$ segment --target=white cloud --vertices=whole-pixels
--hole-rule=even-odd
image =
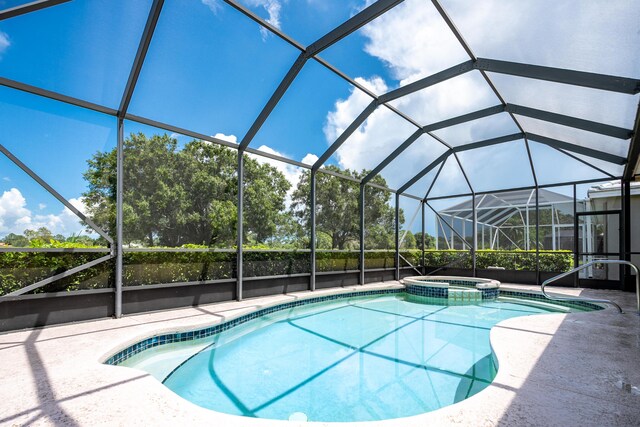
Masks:
[[[265,21],[277,28],[281,28],[281,20],[280,20],[282,8],[282,3],[288,0],[245,0],[244,3],[251,7],[262,7],[267,13],[267,17]],[[222,8],[221,0],[201,0],[203,4],[207,6],[216,15]],[[260,26],[260,32],[264,41],[271,33],[264,27]]]
[[[207,6],[214,14],[217,14],[218,12],[222,7],[222,6],[219,0],[201,0],[203,4]]]
[[[12,224],[24,222],[24,218],[30,218],[31,212],[26,207],[26,201],[19,190],[15,188],[9,190],[4,192],[0,198],[0,232],[11,232]]]
[[[10,182],[11,180],[10,178],[5,176],[6,177],[1,178],[4,180],[2,181]]]
[[[281,22],[280,18],[282,7],[282,0],[247,0],[247,3],[249,6],[260,7],[264,8],[268,16],[266,22],[272,25],[277,28],[281,28]],[[264,40],[269,36],[270,32],[265,28],[261,26],[260,30],[263,40]]]
[[[2,55],[7,49],[8,49],[11,44],[9,37],[5,32],[0,31],[0,60]]]
[[[385,64],[394,78],[400,81],[401,86],[469,59],[433,7],[420,0],[408,0],[364,27],[362,33],[366,38],[365,51]],[[336,157],[341,167],[358,170],[373,168],[415,131],[415,127],[386,108],[378,108],[357,131],[353,133],[337,152]],[[468,75],[454,79],[433,90],[425,90],[393,102],[393,106],[423,124],[472,111],[476,104],[483,108],[497,102],[486,85],[476,86],[474,76]],[[328,113],[324,132],[328,144],[332,143],[369,103],[371,99],[355,89],[347,99],[337,101],[333,110]],[[395,187],[402,185],[408,170],[418,172],[433,159],[432,153],[415,150],[413,156],[403,158],[403,163],[394,162],[384,172],[388,186]],[[365,78],[360,77],[355,79],[374,93],[382,94],[394,89],[378,75]],[[441,145],[434,141],[434,150],[441,151]]]
[[[237,136],[233,135],[226,135],[222,133],[218,133],[214,135],[213,136],[213,137],[218,139],[237,144]]]
[[[334,110],[328,113],[326,122],[323,130],[326,138],[329,144],[333,143],[338,136],[342,133],[373,99],[361,91],[354,89],[349,97],[345,100],[337,100]],[[355,79],[358,83],[375,92],[379,91],[386,92],[387,87],[384,81],[379,77],[375,77],[369,80],[359,77]]]
[[[247,154],[261,164],[268,164],[281,172],[290,183],[291,187],[286,196],[285,204],[287,208],[291,205],[291,196],[298,184],[304,170],[303,168],[302,168],[262,156],[254,154]],[[281,153],[266,145],[262,145],[256,149],[258,150],[267,153],[283,157],[287,157]],[[301,162],[307,164],[313,164],[318,158],[315,154],[310,154],[305,155]]]
[[[39,209],[41,210],[46,208],[46,204],[43,203],[39,203],[38,206]]]
[[[319,158],[318,156],[314,154],[308,153],[309,154],[305,155],[301,161],[301,162],[309,165],[313,165]]]
[[[18,188],[13,188],[4,192],[0,198],[0,234],[5,235],[11,233],[22,234],[25,229],[37,229],[41,227],[46,227],[54,234],[61,234],[67,236],[80,233],[86,234],[85,229],[80,223],[80,219],[66,207],[57,214],[34,214],[27,207],[27,201]],[[70,199],[69,202],[81,212],[85,211],[85,206],[82,199]],[[43,209],[44,204],[40,203],[38,208]]]
[[[390,11],[363,28],[362,33],[368,40],[365,46],[365,51],[371,55],[378,58],[387,65],[395,78],[406,83],[436,72],[469,59],[465,52],[432,6],[422,0],[407,0]]]
[[[619,53],[633,50],[640,40],[640,32],[631,31],[640,15],[640,8],[629,8],[630,1],[616,1],[604,14],[601,5],[588,3],[579,8],[570,8],[561,2],[530,0],[511,2],[492,0],[477,2],[447,0],[443,4],[478,56],[622,75],[638,75],[640,64],[634,57]],[[365,52],[381,61],[401,86],[470,59],[429,1],[407,0],[361,29],[361,33],[366,39],[364,46]],[[394,102],[394,106],[423,125],[497,104],[498,100],[476,72],[463,75]],[[353,134],[336,154],[341,167],[358,169],[373,167],[404,139],[404,132],[388,121],[390,114],[379,109]],[[324,131],[328,144],[332,144],[368,103],[356,91],[346,99],[337,101],[333,110],[328,113]],[[513,123],[499,115],[484,123],[476,122],[440,132],[446,141],[455,145],[464,141],[481,140],[489,125],[496,136],[512,132]],[[414,155],[392,164],[384,172],[391,187],[403,184],[397,177],[410,170],[416,173],[426,166],[427,158],[416,150]],[[377,94],[396,88],[378,76],[367,75],[357,81],[368,85]],[[554,89],[548,83],[546,93],[537,89],[530,97],[534,101],[561,97],[550,92]],[[585,103],[594,112],[600,104],[594,95]],[[573,100],[559,99],[558,103],[565,106]],[[524,92],[524,88],[513,85],[512,91]],[[448,173],[444,172],[439,179],[446,181]],[[520,78],[517,84],[529,83]],[[498,75],[495,80],[503,87]],[[586,112],[580,111],[578,115],[587,116]],[[572,111],[558,111],[568,115]],[[610,49],[620,45],[622,49]]]

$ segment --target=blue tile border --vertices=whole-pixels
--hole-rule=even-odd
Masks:
[[[476,286],[477,282],[473,281],[467,281],[455,279],[434,279],[433,281],[423,280],[427,283],[440,282],[445,282],[455,286],[464,288],[475,289],[481,292],[483,300],[493,300],[497,298],[499,294],[499,288],[485,288],[477,289]],[[441,298],[448,298],[448,288],[430,285],[423,285],[410,283],[405,285],[406,291],[409,294],[421,296]]]
[[[271,313],[309,304],[353,297],[356,296],[366,296],[388,294],[398,294],[406,291],[402,288],[396,288],[392,289],[388,289],[351,292],[308,298],[280,304],[270,307],[265,308],[246,314],[234,319],[206,328],[187,332],[169,333],[148,338],[130,346],[109,357],[104,363],[111,365],[117,365],[131,357],[145,350],[162,345],[199,339],[208,337],[222,332],[239,325]]]
[[[209,337],[265,315],[304,305],[359,296],[367,296],[389,294],[406,294],[421,297],[434,298],[436,302],[447,304],[448,289],[443,287],[433,287],[408,284],[405,288],[399,288],[350,292],[302,299],[284,303],[261,309],[241,316],[237,318],[202,329],[183,332],[169,333],[150,337],[134,344],[110,356],[104,363],[110,365],[117,365],[133,356],[150,348],[173,343],[189,341]],[[602,306],[584,301],[551,301],[540,294],[499,289],[480,289],[482,293],[482,299],[494,299],[500,296],[506,296],[519,298],[527,300],[539,300],[571,308],[576,307],[593,310],[602,310]],[[460,283],[456,283],[457,286],[465,286]],[[455,305],[452,301],[450,305]]]
[[[531,300],[536,300],[550,303],[555,305],[564,306],[570,308],[575,308],[577,307],[592,310],[601,310],[605,308],[600,305],[586,301],[576,300],[567,301],[553,300],[548,299],[544,295],[535,293],[499,289],[499,296],[505,296]]]
[[[413,284],[406,284],[405,287],[408,294],[412,295],[428,297],[435,298],[448,298],[448,288],[444,287],[430,286],[425,286]]]

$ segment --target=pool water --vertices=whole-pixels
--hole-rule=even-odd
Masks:
[[[400,294],[387,294],[315,303],[273,313],[197,342],[173,344],[140,353],[121,364],[147,370],[177,394],[200,406],[224,413],[271,419],[307,419],[311,421],[371,421],[410,416],[434,410],[472,396],[487,387],[495,376],[497,369],[489,342],[489,333],[492,326],[507,318],[555,311],[552,306],[533,302],[522,304],[498,300],[465,306],[446,305],[446,301]]]

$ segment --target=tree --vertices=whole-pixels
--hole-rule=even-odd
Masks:
[[[427,233],[425,233],[425,247],[424,249],[435,249],[435,237]],[[422,232],[416,232],[414,236],[416,243],[416,247],[421,250],[423,249],[422,247]]]
[[[29,244],[29,239],[22,235],[18,235],[14,233],[9,233],[9,234],[5,236],[2,240],[2,242],[8,245],[15,247],[27,247]]]
[[[358,247],[359,237],[359,184],[353,181],[336,177],[329,174],[320,172],[316,174],[316,225],[318,234],[325,233],[331,237],[331,249],[345,249]],[[391,193],[372,186],[365,186],[365,244],[367,248],[385,249],[393,247],[394,242],[394,210],[389,204]],[[310,171],[305,171],[292,195],[291,211],[294,215],[306,229],[310,229]],[[359,180],[368,173],[364,170],[359,173],[355,171],[341,169],[330,164],[326,170],[354,177]],[[377,175],[370,183],[386,186],[385,180]],[[401,210],[399,219],[404,222],[404,217]]]
[[[130,135],[124,142],[124,167],[123,222],[125,243],[136,241],[149,245],[177,246],[189,243],[220,247],[234,246],[236,239],[237,204],[237,150],[194,139],[181,149],[176,140],[165,134],[148,137],[141,133]],[[290,185],[282,173],[268,164],[261,164],[249,157],[245,157],[244,202],[244,239],[257,243],[264,243],[273,235],[282,219],[285,198]],[[107,152],[98,152],[90,159],[84,176],[88,183],[88,191],[83,194],[89,213],[95,222],[115,236],[116,154],[114,149]]]
[[[404,235],[404,239],[401,243],[400,248],[403,249],[416,249],[417,247],[417,243],[414,234],[409,231],[405,234],[405,230],[400,230],[400,237],[401,239]]]
[[[47,227],[41,227],[36,230],[32,230],[28,229],[24,230],[24,236],[30,241],[36,240],[41,240],[45,242],[48,242],[53,239],[53,234]]]

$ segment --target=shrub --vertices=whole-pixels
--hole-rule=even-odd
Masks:
[[[143,251],[125,252],[124,256],[123,283],[126,287],[161,283],[194,282],[235,278],[237,265],[235,250],[207,250],[205,246],[190,245],[183,247],[192,251],[178,252],[173,248],[149,248]],[[1,252],[0,257],[0,295],[4,295],[20,288],[103,256],[106,253],[54,253],[32,252]],[[246,248],[243,254],[243,272],[245,277],[284,275],[308,273],[310,269],[310,251],[265,250],[260,248]],[[114,264],[111,260],[38,289],[33,293],[112,287],[114,283]],[[478,268],[503,267],[508,270],[534,271],[536,266],[535,251],[505,251],[479,250],[476,257]],[[359,266],[359,251],[317,251],[316,256],[316,272],[357,270]],[[454,268],[471,269],[472,260],[469,251],[453,250],[426,250],[425,255],[426,267],[440,267],[448,265]],[[540,251],[540,271],[559,272],[568,271],[572,266],[572,251]],[[365,265],[367,269],[390,268],[394,266],[395,251],[387,250],[365,252]],[[414,266],[421,265],[422,253],[419,249],[401,250],[401,256]],[[40,242],[38,247],[77,247],[92,248],[89,246],[52,241],[48,243]],[[401,257],[401,265],[408,265]]]

